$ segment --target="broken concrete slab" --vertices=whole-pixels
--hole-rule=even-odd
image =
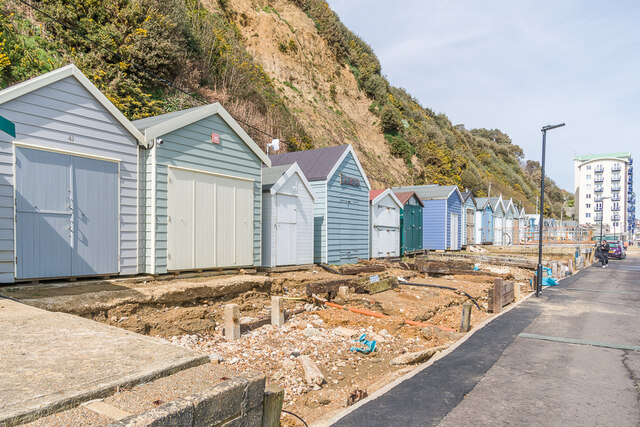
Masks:
[[[337,327],[332,330],[332,331],[335,335],[342,336],[342,337],[351,338],[357,335],[358,333],[356,330],[344,327]]]
[[[4,372],[0,377],[0,424],[12,425],[33,420],[42,416],[66,409],[87,401],[108,396],[118,388],[128,387],[208,362],[208,356],[160,340],[64,313],[53,313],[10,300],[0,299],[0,356]]]
[[[324,382],[324,376],[315,363],[309,356],[303,355],[298,358],[303,371],[305,380],[307,384],[312,385],[316,385],[321,386]]]
[[[395,358],[390,361],[391,365],[404,365],[418,363],[426,360],[430,358],[438,352],[444,350],[450,346],[444,345],[416,352],[406,353]]]

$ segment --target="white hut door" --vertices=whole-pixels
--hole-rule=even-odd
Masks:
[[[457,214],[453,213],[451,215],[451,225],[450,223],[451,228],[450,232],[451,240],[451,244],[450,248],[454,250],[458,249],[459,243],[459,232],[458,227],[459,221],[459,217]]]
[[[296,264],[297,238],[297,206],[298,198],[294,196],[282,194],[276,194],[276,220],[275,224],[276,230],[276,265],[289,265]]]

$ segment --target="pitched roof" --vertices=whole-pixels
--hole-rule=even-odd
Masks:
[[[463,196],[463,201],[466,202],[469,197],[472,196],[472,192],[470,191],[464,191],[466,192],[461,192],[462,198]]]
[[[0,93],[0,104],[7,102],[38,89],[46,86],[68,77],[74,77],[105,109],[143,145],[147,146],[142,134],[113,104],[73,63],[55,70],[4,89]]]
[[[337,169],[348,154],[351,154],[367,188],[370,190],[371,186],[364,170],[361,165],[353,148],[349,143],[345,145],[326,147],[309,150],[299,151],[280,154],[270,156],[273,165],[278,165],[297,162],[303,172],[309,181],[317,181],[326,180],[335,174]]]
[[[266,166],[272,166],[269,158],[228,112],[218,103],[212,103],[207,105],[138,120],[134,121],[133,125],[143,132],[145,140],[148,143],[161,136],[210,116],[217,115],[222,119],[257,156]]]
[[[414,191],[421,200],[447,199],[453,192],[457,191],[459,196],[461,197],[460,192],[456,185],[439,186],[439,185],[432,184],[430,185],[396,187],[392,190],[409,191]]]
[[[414,191],[405,191],[407,192],[399,191],[394,191],[394,193],[403,206],[413,197],[415,196],[416,199],[421,206],[425,206],[424,205],[418,196]]]
[[[262,169],[262,191],[269,190],[273,186],[292,165],[289,164],[287,165],[272,166],[271,168],[264,166]]]
[[[386,191],[385,189],[380,189],[378,190],[371,190],[369,193],[369,200],[371,201],[373,200],[379,195]]]
[[[489,198],[485,197],[481,197],[479,198],[475,198],[477,209],[482,210],[484,210],[486,207],[488,203],[492,210],[493,211],[494,210],[490,203],[489,202]]]
[[[315,199],[315,194],[304,174],[297,163],[287,165],[283,165],[272,167],[262,167],[262,181],[263,183],[262,188],[263,192],[270,192],[272,195],[277,193],[292,175],[297,174],[302,182],[302,183],[310,195],[312,199]]]
[[[309,181],[325,180],[335,165],[349,147],[349,145],[336,146],[326,147],[309,150],[291,152],[269,156],[273,166],[285,164],[290,164],[297,162]]]
[[[377,203],[388,195],[395,202],[400,209],[403,205],[393,192],[391,189],[385,189],[383,190],[376,190],[370,191],[370,203],[375,204]]]
[[[501,195],[498,197],[492,197],[488,198],[490,203],[491,204],[494,211],[495,211],[499,204],[501,206],[503,211],[505,210],[504,204],[503,204]]]

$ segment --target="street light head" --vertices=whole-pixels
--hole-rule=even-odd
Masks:
[[[548,131],[549,130],[565,126],[565,123],[560,123],[562,124],[553,125],[549,125],[543,126],[541,130],[544,132]]]

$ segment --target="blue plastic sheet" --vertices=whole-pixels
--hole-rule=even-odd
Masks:
[[[368,354],[376,350],[376,341],[374,340],[367,340],[366,338],[366,334],[362,334],[359,338],[354,341],[361,343],[365,347],[351,347],[350,351],[352,351],[359,352],[364,354]]]

